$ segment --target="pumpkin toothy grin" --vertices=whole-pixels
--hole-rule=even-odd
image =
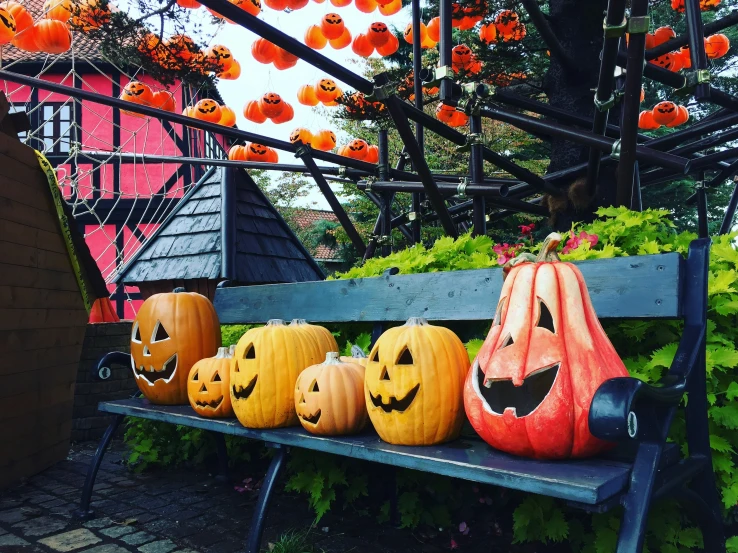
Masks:
[[[174,354],[170,359],[165,362],[160,370],[155,369],[153,365],[149,365],[148,370],[145,365],[141,365],[134,370],[134,374],[136,378],[143,378],[151,387],[158,380],[170,381],[175,373],[177,368],[177,354]]]
[[[308,416],[300,414],[300,418],[304,421],[314,425],[317,425],[321,415],[321,411],[319,408],[318,410],[315,414]]]
[[[474,388],[482,399],[485,407],[494,414],[501,415],[508,409],[512,409],[513,413],[517,417],[524,417],[530,414],[544,401],[554,384],[560,367],[560,363],[540,369],[526,378],[521,386],[515,386],[511,379],[488,379],[480,368],[478,360],[474,365],[475,376],[474,381]]]
[[[382,395],[380,394],[376,396],[370,392],[370,395],[373,405],[380,408],[387,413],[394,411],[404,412],[409,407],[415,398],[420,387],[419,382],[415,387],[410,390],[403,398],[398,400],[395,396],[390,396],[386,405],[383,401]]]
[[[232,390],[234,399],[247,399],[252,393],[255,387],[258,377],[256,374],[246,387],[241,386],[233,385]]]
[[[222,396],[218,399],[214,399],[210,401],[204,401],[196,400],[195,403],[198,407],[206,408],[210,408],[214,410],[218,408],[222,402],[225,396]]]

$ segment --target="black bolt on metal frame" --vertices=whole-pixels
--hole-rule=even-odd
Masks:
[[[413,65],[413,85],[415,98],[414,100],[415,106],[419,111],[423,111],[423,84],[420,76],[422,68],[422,50],[420,36],[421,15],[420,0],[412,0]],[[419,243],[421,240],[421,223],[420,214],[422,207],[423,193],[412,193],[412,211],[415,215],[411,225],[414,243]],[[415,135],[422,155],[424,156],[424,126],[420,123],[416,122],[415,129]]]

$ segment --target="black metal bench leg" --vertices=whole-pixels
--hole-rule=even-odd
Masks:
[[[641,553],[643,546],[654,482],[660,459],[662,448],[661,444],[644,442],[639,445],[631,475],[629,490],[622,501],[625,511],[621,523],[617,547],[617,553]]]
[[[76,518],[84,520],[88,520],[94,518],[94,513],[89,509],[93,489],[96,477],[98,471],[103,457],[116,431],[124,417],[123,415],[116,415],[114,419],[106,430],[99,444],[88,470],[82,493],[79,509],[74,512]]]
[[[703,537],[703,551],[711,553],[725,553],[726,548],[722,516],[719,514],[716,516],[708,502],[699,494],[692,490],[684,489],[676,493],[675,497],[686,509],[689,515],[700,527]]]
[[[276,444],[271,446],[275,448],[275,454],[273,458],[262,483],[258,500],[252,517],[252,521],[247,540],[247,553],[259,553],[263,529],[263,525],[267,512],[275,483],[283,466],[288,450],[284,447]]]
[[[218,460],[218,467],[219,473],[215,478],[217,482],[224,483],[229,483],[228,453],[224,435],[220,433],[214,432],[211,434],[215,442]]]

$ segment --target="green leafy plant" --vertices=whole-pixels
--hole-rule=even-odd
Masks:
[[[268,549],[270,553],[324,553],[324,550],[315,546],[310,538],[310,529],[306,530],[291,530],[283,534],[274,542],[270,543]]]

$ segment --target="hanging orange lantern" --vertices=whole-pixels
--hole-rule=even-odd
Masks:
[[[452,48],[452,64],[462,66],[466,64],[471,61],[472,53],[469,47],[465,44],[460,44]]]
[[[321,29],[325,37],[330,40],[340,38],[343,34],[345,28],[343,18],[339,15],[335,13],[329,13],[324,16],[321,21]]]
[[[246,148],[246,155],[247,161],[262,162],[269,162],[269,152],[270,148],[264,145],[257,143],[247,143]]]
[[[60,54],[66,52],[71,48],[72,38],[71,32],[64,22],[56,20],[45,19],[38,21],[35,25],[35,42],[40,51],[52,54]]]
[[[333,6],[338,7],[345,7],[351,4],[352,0],[330,0],[330,2]]]
[[[213,45],[204,52],[205,60],[216,67],[219,72],[227,71],[232,66],[234,58],[229,48],[222,45]]]
[[[364,158],[364,162],[376,164],[379,160],[378,146],[374,145],[369,145],[367,151],[366,157]]]
[[[452,116],[450,120],[447,124],[452,127],[458,127],[463,126],[468,124],[469,118],[467,115],[459,111],[455,111]]]
[[[511,35],[519,24],[519,18],[518,14],[511,10],[503,10],[495,17],[494,22],[497,29],[498,33],[504,36]]]
[[[221,117],[218,123],[223,126],[232,127],[236,124],[236,115],[235,111],[231,108],[224,105],[220,107],[221,113]]]
[[[402,8],[402,0],[393,0],[383,6],[378,0],[379,7],[379,11],[382,15],[387,16],[393,15],[399,12]]]
[[[330,102],[336,99],[340,94],[340,90],[336,83],[332,79],[324,78],[319,81],[315,87],[315,93],[318,100],[322,102]]]
[[[0,7],[0,45],[8,44],[15,38],[16,30],[15,18],[11,13],[2,7]]]
[[[308,106],[315,106],[319,103],[319,99],[317,98],[315,90],[312,85],[303,85],[299,88],[297,96],[299,103]]]
[[[638,128],[644,130],[653,130],[658,129],[661,125],[654,121],[653,114],[651,110],[645,110],[640,112],[639,117],[638,124]]]
[[[357,55],[361,57],[369,57],[374,51],[374,47],[369,40],[366,35],[362,34],[358,34],[354,39],[352,45],[352,51]]]
[[[304,40],[305,44],[311,48],[318,50],[323,48],[328,44],[328,40],[323,34],[321,27],[315,25],[311,25],[305,32]]]
[[[212,99],[207,98],[198,101],[194,107],[194,118],[208,122],[217,123],[220,121],[222,114],[221,108],[218,102]]]
[[[360,160],[365,160],[369,146],[365,140],[359,139],[354,139],[347,145],[347,149],[345,155],[350,158]]]
[[[426,31],[429,38],[431,38],[435,42],[440,42],[440,17],[433,17],[429,22],[426,27]]]
[[[177,5],[183,8],[194,9],[198,9],[202,5],[196,0],[176,0]]]
[[[272,92],[266,92],[259,101],[259,108],[264,116],[271,118],[276,117],[282,113],[285,103],[279,94]]]
[[[276,11],[284,11],[287,7],[287,0],[263,0],[263,3],[268,7]]]
[[[234,59],[230,68],[226,71],[217,74],[218,78],[226,80],[235,80],[239,78],[241,73],[241,66],[239,62]]]
[[[343,34],[337,39],[333,39],[329,40],[331,47],[337,50],[343,49],[344,48],[351,44],[352,36],[348,28],[344,28]]]
[[[672,27],[668,26],[662,26],[654,31],[653,35],[654,37],[654,46],[658,46],[676,37],[676,34]]]
[[[309,2],[309,0],[287,0],[287,6],[290,10],[295,11],[304,8]]]
[[[313,136],[313,139],[311,144],[313,148],[323,151],[329,151],[336,147],[336,137],[334,131],[326,130],[321,130]]]
[[[259,38],[252,43],[251,49],[252,57],[258,62],[264,64],[268,64],[273,62],[277,54],[277,47],[272,43],[263,38]]]
[[[46,18],[60,21],[65,23],[70,19],[72,14],[71,12],[72,4],[71,0],[45,0],[43,7],[43,14]]]
[[[343,146],[339,146],[335,153],[340,156],[348,157],[348,146],[346,145],[341,145]]]
[[[493,23],[488,25],[482,25],[479,30],[479,36],[481,41],[486,44],[491,44],[496,42],[497,38],[497,28]]]
[[[176,104],[175,99],[172,93],[168,91],[164,90],[153,92],[150,102],[151,105],[156,108],[171,112],[176,112]]]
[[[272,123],[277,124],[281,124],[290,121],[294,118],[294,110],[290,103],[284,102],[283,110],[278,116],[271,118]]]
[[[1,3],[0,6],[5,10],[13,17],[15,26],[15,34],[11,42],[15,47],[28,51],[39,51],[35,44],[35,31],[33,27],[33,18],[23,5],[18,2],[12,0]]]
[[[266,161],[270,163],[276,163],[280,160],[279,159],[277,151],[271,148],[268,148],[267,157]]]
[[[413,44],[414,39],[413,26],[411,22],[406,27],[403,34],[404,36],[404,40],[409,44]],[[419,35],[421,44],[426,40],[427,36],[427,29],[425,25],[421,21],[419,31]]]
[[[717,59],[726,55],[730,48],[730,42],[728,37],[723,34],[715,34],[705,38],[704,42],[705,44],[705,52],[708,59]]]
[[[689,113],[686,107],[679,105],[678,107],[678,111],[677,115],[674,120],[670,123],[666,124],[666,127],[671,128],[681,125],[685,123],[689,120]]]
[[[311,143],[313,136],[309,130],[305,128],[295,128],[290,134],[289,139],[290,143],[301,143],[307,145]]]
[[[357,9],[361,12],[366,13],[370,13],[376,10],[378,6],[376,0],[355,0],[355,5]]]
[[[294,66],[297,62],[299,58],[295,55],[277,46],[276,50],[276,54],[274,62],[275,67],[279,69],[285,69]]]
[[[242,9],[251,15],[257,16],[261,13],[262,9],[261,4],[261,0],[243,0],[241,3],[237,4]]]
[[[395,35],[390,33],[388,40],[385,44],[376,48],[377,53],[382,56],[388,56],[396,53],[399,48],[399,40]]]
[[[229,149],[228,154],[228,159],[235,161],[247,161],[247,150],[245,146],[241,145],[234,145]]]
[[[392,34],[385,23],[379,22],[374,22],[369,27],[367,33],[368,40],[376,49],[386,44]]]
[[[437,43],[437,42],[433,41],[429,36],[426,36],[425,40],[421,43],[421,48],[424,49],[428,49],[436,47]]]
[[[245,118],[250,121],[259,124],[263,123],[268,119],[261,111],[258,101],[250,101],[244,106],[243,113]]]
[[[438,103],[435,113],[437,119],[442,122],[447,123],[447,124],[451,122],[456,111],[454,107],[442,103]]]

